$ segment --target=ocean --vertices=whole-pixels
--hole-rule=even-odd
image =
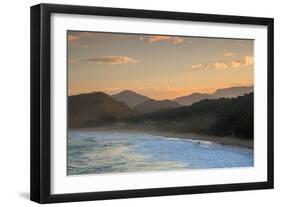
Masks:
[[[115,132],[103,132],[70,130],[68,133],[67,160],[67,175],[97,174],[119,173],[132,172],[163,171],[201,169],[216,168],[249,167],[253,166],[253,150],[248,148],[224,145],[213,143],[209,141],[202,141],[190,139],[184,139],[173,137],[168,137],[153,135],[147,133]]]

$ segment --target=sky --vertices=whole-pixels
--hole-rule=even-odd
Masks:
[[[211,93],[220,88],[225,88],[235,86],[248,86],[253,85],[254,47],[254,40],[199,37],[152,35],[142,34],[130,34],[79,31],[67,31],[68,53],[67,57],[68,65],[68,94],[70,95],[100,91],[110,94],[115,94],[124,90],[131,90],[157,100],[170,99],[195,93]]]

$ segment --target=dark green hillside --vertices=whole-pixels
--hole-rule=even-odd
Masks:
[[[144,113],[149,113],[162,109],[170,108],[174,108],[181,107],[181,105],[176,102],[169,100],[155,100],[151,99],[135,106],[134,109],[140,113],[146,114]]]
[[[93,92],[95,93],[84,94],[73,96],[68,97],[68,123],[70,128],[88,127],[92,127],[106,125],[118,122],[126,121],[132,119],[137,116],[136,112],[131,109],[123,103],[117,101],[112,98],[106,94],[101,92]]]
[[[246,138],[253,138],[253,93],[251,93],[246,95],[235,98],[222,98],[215,100],[203,100],[190,106],[170,109],[160,110],[145,116],[146,120],[150,121],[158,127],[164,129],[176,131],[187,132],[205,133],[220,136],[234,136]]]
[[[84,94],[68,97],[68,123],[70,128],[86,128],[102,126],[112,127],[113,126],[122,126],[126,129],[142,128],[155,129],[174,132],[187,132],[212,135],[221,136],[233,136],[248,139],[253,139],[253,93],[235,98],[206,99],[187,106],[171,108],[169,101],[170,108],[163,107],[163,101],[158,102],[151,104],[152,101],[145,102],[145,106],[150,106],[143,109],[152,109],[157,111],[149,113],[142,114],[132,109],[124,103],[118,101],[106,94],[101,92]],[[161,105],[161,109],[157,110]]]

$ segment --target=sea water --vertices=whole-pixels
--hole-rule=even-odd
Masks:
[[[68,134],[67,163],[67,175],[94,174],[116,173],[129,172],[161,171],[174,170],[196,169],[219,168],[242,167],[248,167],[253,166],[253,150],[247,148],[224,145],[217,144],[207,141],[196,141],[192,139],[182,139],[175,137],[168,137],[153,135],[146,133],[112,132],[76,131],[71,130]]]

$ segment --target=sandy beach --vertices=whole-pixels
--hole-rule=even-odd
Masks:
[[[205,134],[187,133],[182,133],[163,131],[157,130],[153,128],[144,127],[132,128],[127,128],[127,129],[123,127],[114,126],[110,128],[101,127],[91,128],[85,128],[73,129],[71,130],[88,131],[96,131],[117,132],[115,131],[130,133],[148,133],[148,134],[161,136],[168,137],[172,137],[184,139],[191,139],[201,141],[199,140],[208,141],[224,145],[230,145],[249,148],[253,149],[253,140],[248,140],[235,137],[226,136],[222,137],[206,135]]]

